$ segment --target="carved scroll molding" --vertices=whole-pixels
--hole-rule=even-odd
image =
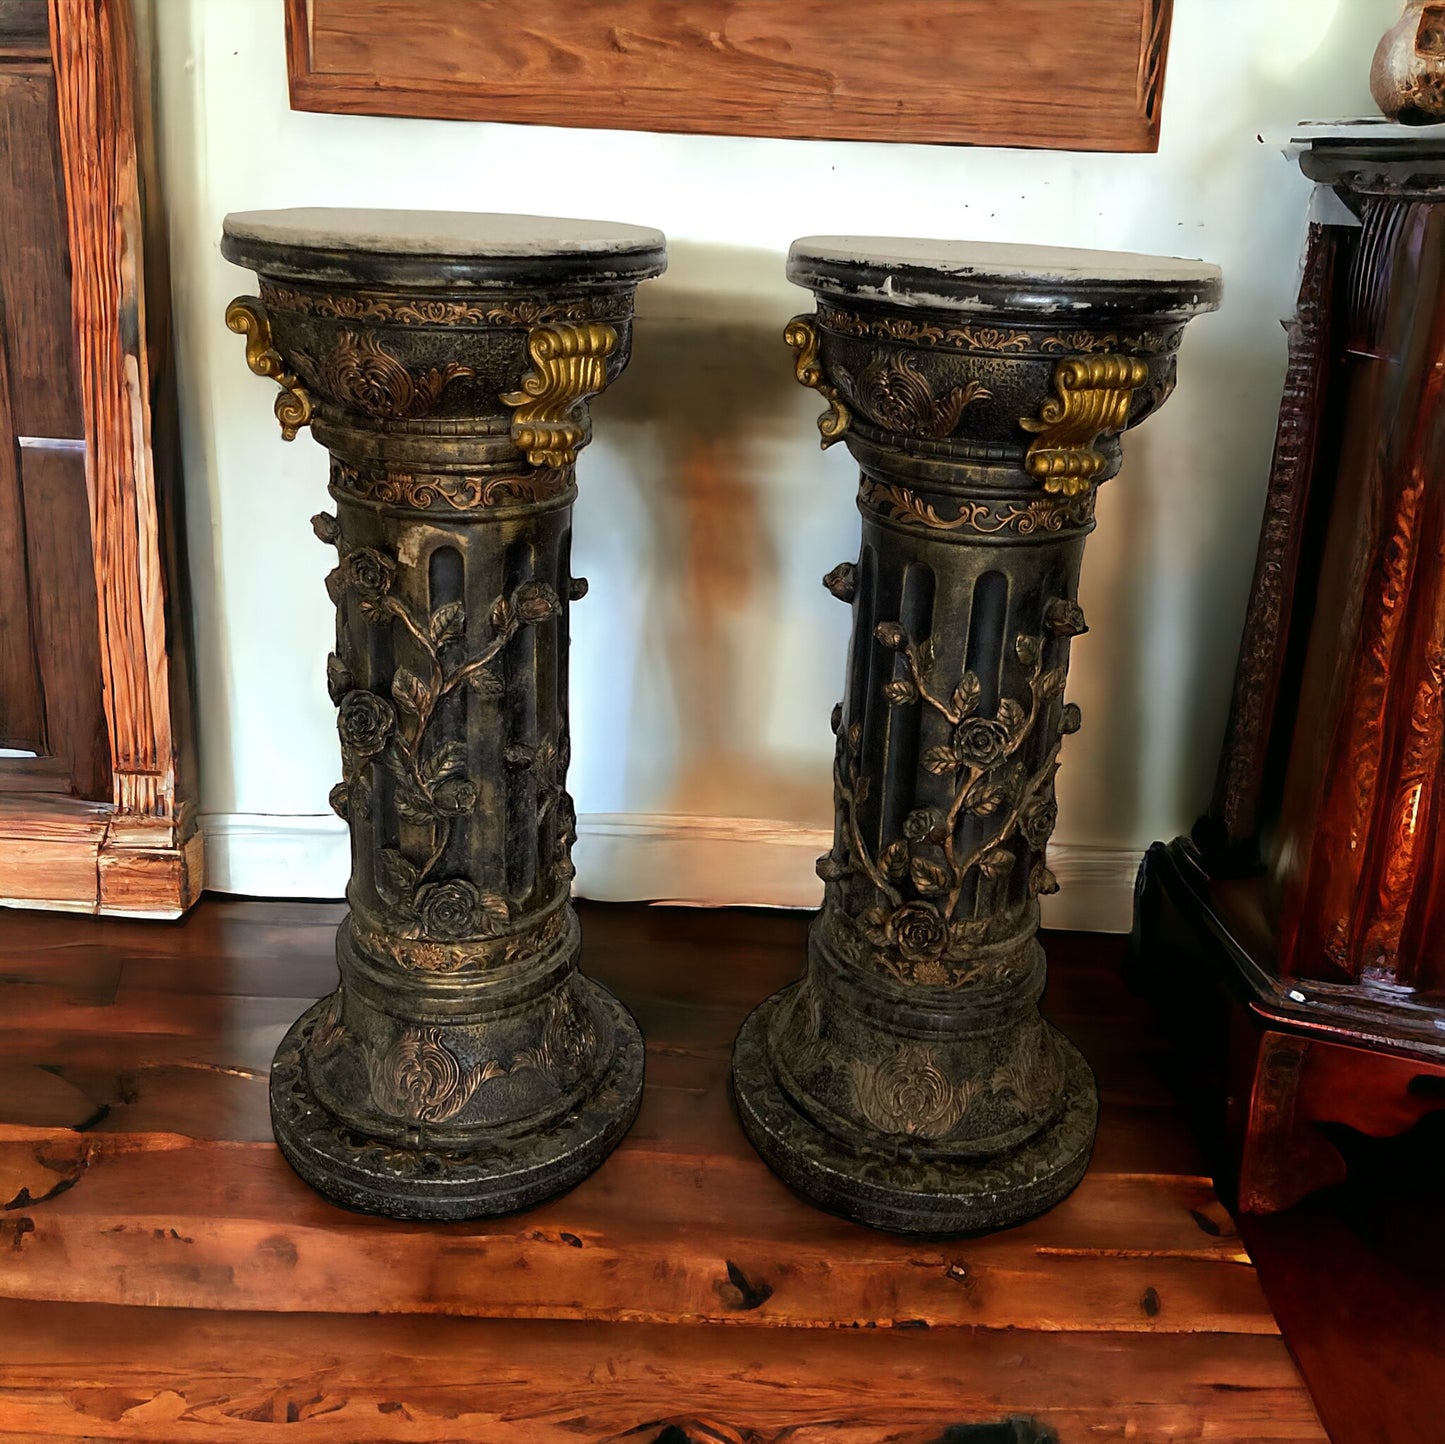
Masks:
[[[819,341],[814,321],[807,316],[797,316],[790,321],[784,331],[784,341],[796,352],[795,377],[801,385],[818,391],[829,403],[829,409],[817,421],[823,449],[842,438],[849,426],[850,416],[836,389],[825,381],[818,360]]]
[[[617,332],[606,323],[539,325],[528,334],[528,349],[534,368],[523,377],[520,390],[502,395],[501,401],[514,409],[511,431],[513,441],[534,466],[561,468],[571,466],[591,435],[584,409],[586,400],[605,390],[607,359],[617,347]]]
[[[180,771],[187,730],[185,655],[167,599],[174,580],[173,538],[167,528],[166,492],[175,484],[168,455],[152,449],[152,400],[174,386],[166,358],[170,308],[164,283],[146,294],[148,229],[141,191],[160,194],[147,137],[149,117],[130,0],[49,0],[48,19],[66,207],[78,381],[83,410],[91,551],[96,583],[102,692],[113,791],[90,885],[38,879],[38,897],[109,912],[175,916],[194,903],[202,884],[200,842]]]
[[[276,380],[281,388],[274,407],[284,441],[294,440],[300,428],[309,424],[312,413],[312,402],[306,389],[286,366],[273,343],[269,318],[263,305],[258,299],[244,296],[235,298],[226,309],[225,318],[227,328],[246,337],[246,363],[253,373]]]
[[[1053,382],[1057,395],[1042,404],[1038,418],[1022,418],[1023,429],[1038,434],[1025,455],[1025,470],[1042,479],[1044,490],[1072,496],[1086,489],[1103,468],[1107,458],[1095,447],[1100,435],[1125,429],[1133,392],[1147,380],[1147,367],[1142,360],[1112,354],[1062,359],[1055,368]]]

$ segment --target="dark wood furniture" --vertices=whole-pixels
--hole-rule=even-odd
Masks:
[[[304,110],[703,133],[1140,151],[1157,149],[1172,0],[891,0],[613,0],[604,5],[566,0],[535,0],[525,5],[479,0],[286,0],[287,47],[292,106]]]
[[[174,409],[164,262],[156,212],[142,213],[141,190],[156,181],[148,150],[148,87],[127,0],[23,0],[0,3],[0,427],[0,747],[37,756],[0,758],[0,902],[111,913],[177,915],[199,895],[202,847],[187,794],[189,714],[178,590]]]
[[[1445,346],[1445,144],[1380,127],[1378,137],[1315,138],[1300,157],[1305,173],[1334,189],[1360,223],[1312,224],[1256,570],[1216,798],[1191,838],[1152,848],[1141,874],[1136,924],[1139,984],[1169,1001],[1176,1017],[1206,1024],[1241,1209],[1271,1212],[1344,1175],[1344,1158],[1319,1125],[1338,1123],[1377,1137],[1400,1133],[1445,1102],[1445,953],[1439,940],[1445,894]]]
[[[1050,1215],[1000,1235],[948,1243],[890,1237],[823,1215],[773,1177],[748,1145],[727,1100],[731,1039],[752,1005],[796,975],[807,919],[797,915],[581,905],[590,972],[634,1009],[648,1042],[647,1085],[639,1121],[607,1163],[569,1195],[522,1215],[486,1223],[417,1225],[350,1213],[328,1204],[294,1176],[270,1140],[266,1069],[297,1010],[335,986],[334,936],[341,905],[206,901],[178,926],[25,915],[6,927],[0,977],[0,1438],[261,1441],[303,1432],[334,1441],[419,1439],[724,1444],[920,1444],[972,1438],[950,1427],[1030,1417],[1065,1443],[1205,1438],[1302,1443],[1324,1437],[1167,1079],[1175,1056],[1119,978],[1120,942],[1054,934],[1047,1015],[1077,1041],[1099,1077],[1103,1111],[1091,1172]],[[1036,1435],[1019,1428],[979,1439],[1020,1444]]]

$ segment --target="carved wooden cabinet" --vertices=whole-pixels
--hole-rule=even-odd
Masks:
[[[25,906],[173,917],[193,903],[201,887],[201,842],[184,789],[189,722],[173,538],[175,413],[167,356],[169,325],[154,210],[143,214],[140,193],[154,178],[147,151],[148,96],[128,0],[4,0],[0,5],[0,417],[0,790],[0,901]]]
[[[1445,275],[1445,141],[1383,124],[1310,140],[1299,161],[1325,189],[1334,219],[1311,223],[1256,570],[1215,798],[1192,836],[1152,848],[1141,874],[1136,922],[1139,980],[1193,1018],[1210,996],[1230,1022],[1214,1036],[1243,1208],[1270,1212],[1343,1175],[1343,1158],[1316,1124],[1345,1124],[1376,1136],[1399,1134],[1445,1098],[1445,955],[1439,939],[1445,900]]]

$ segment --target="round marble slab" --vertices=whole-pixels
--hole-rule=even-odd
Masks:
[[[1183,318],[1218,308],[1222,274],[1217,266],[1196,260],[1121,252],[938,239],[850,236],[811,236],[792,242],[786,276],[798,285],[836,298],[956,312],[1007,312],[1053,320],[1084,312]]]
[[[666,240],[660,230],[606,221],[493,213],[311,207],[230,213],[223,222],[222,254],[233,263],[269,276],[302,280],[401,285],[528,286],[636,284],[666,269]]]

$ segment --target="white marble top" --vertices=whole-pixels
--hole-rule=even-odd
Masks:
[[[1219,278],[1219,267],[1202,261],[1133,253],[1018,244],[935,239],[865,236],[810,236],[793,241],[788,260],[863,265],[884,269],[901,268],[930,271],[959,278],[975,277],[1033,282],[1060,281],[1145,282],[1202,282]]]
[[[1289,143],[1298,146],[1313,144],[1320,141],[1359,142],[1410,146],[1431,143],[1438,145],[1445,137],[1445,121],[1421,125],[1408,125],[1379,116],[1353,119],[1329,120],[1301,120],[1289,129]],[[1276,130],[1271,138],[1279,137],[1280,132]]]
[[[522,258],[563,255],[611,255],[663,247],[666,237],[655,229],[613,222],[494,213],[310,207],[228,213],[222,229],[226,236],[269,244],[381,254],[493,258]]]

